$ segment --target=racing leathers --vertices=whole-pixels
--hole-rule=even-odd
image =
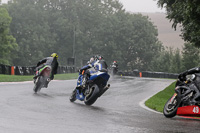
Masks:
[[[184,81],[187,75],[196,73],[200,73],[200,67],[197,67],[190,69],[183,72],[179,74],[178,79],[181,79],[179,80]]]
[[[54,78],[54,74],[57,74],[58,65],[59,65],[57,60],[56,57],[47,57],[41,60],[37,63],[36,71],[37,71],[42,68],[46,65],[50,65],[52,69],[50,79],[53,80]],[[34,77],[35,78],[37,75]]]
[[[196,67],[191,69],[190,69],[183,72],[179,74],[178,79],[181,81],[186,81],[186,76],[192,74],[199,73],[198,76],[200,73],[200,67]],[[198,80],[196,80],[196,84],[195,82],[194,86],[189,86],[193,88],[190,89],[193,89],[196,93],[193,99],[195,100],[192,102],[196,103],[196,102],[200,103],[199,99],[200,97],[200,89],[199,91],[200,87],[200,82],[199,84],[200,81]]]

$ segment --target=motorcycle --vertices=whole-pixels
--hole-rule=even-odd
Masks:
[[[200,112],[195,110],[199,109],[200,101],[200,94],[198,86],[200,85],[200,75],[198,74],[191,74],[193,75],[188,75],[184,81],[182,81],[178,79],[175,86],[175,92],[173,96],[167,101],[164,107],[163,112],[164,116],[168,118],[171,118],[177,115],[187,115],[194,116],[198,114]]]
[[[116,64],[113,64],[111,67],[111,73],[112,75],[116,75],[118,71],[118,68]]]
[[[72,102],[76,101],[77,99],[84,102],[87,105],[91,105],[102,95],[109,89],[110,85],[111,84],[107,84],[108,80],[109,80],[110,76],[107,72],[98,72],[95,74],[90,76],[86,83],[85,87],[80,86],[82,85],[83,76],[85,72],[84,70],[81,74],[80,73],[78,79],[77,83],[77,86],[73,92],[71,93],[70,100]]]
[[[50,81],[51,70],[52,70],[51,66],[47,65],[45,65],[45,66],[38,70],[35,75],[37,76],[35,80],[34,81],[34,85],[35,83],[33,90],[35,93],[36,93],[42,89],[40,88],[46,87],[44,86],[48,86],[47,85]]]

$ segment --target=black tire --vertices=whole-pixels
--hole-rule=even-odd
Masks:
[[[113,68],[113,75],[116,75],[117,71],[116,68]]]
[[[170,118],[174,117],[176,115],[178,107],[179,107],[181,102],[179,97],[178,96],[177,94],[176,96],[172,96],[166,103],[163,110],[163,113],[165,117]]]
[[[84,103],[87,105],[92,105],[97,99],[99,95],[98,96],[99,92],[99,88],[96,84],[91,87],[90,88],[90,92],[85,96]]]
[[[72,103],[73,102],[76,100],[76,88],[71,94],[69,99]]]
[[[41,89],[43,85],[42,83],[43,83],[42,79],[43,81],[43,77],[41,76],[37,77],[37,78],[35,82],[35,84],[33,90],[35,93],[36,93],[41,90]]]

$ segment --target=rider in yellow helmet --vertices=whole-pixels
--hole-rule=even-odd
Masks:
[[[56,57],[57,60],[58,58],[58,57],[57,53],[53,53],[52,52],[51,57]]]
[[[50,57],[47,57],[43,59],[38,62],[36,67],[36,71],[40,69],[46,65],[50,65],[52,68],[51,76],[50,79],[53,80],[54,78],[54,74],[57,74],[58,65],[59,65],[57,60],[58,58],[58,57],[57,53],[52,53]],[[34,80],[36,79],[38,75],[35,75]],[[47,87],[48,83],[47,85],[44,87]]]

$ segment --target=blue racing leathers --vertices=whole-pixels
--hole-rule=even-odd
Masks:
[[[80,75],[78,79],[78,87],[80,84],[80,86],[84,85],[83,86],[86,84],[87,80],[90,76],[91,75],[93,75],[100,71],[103,72],[107,72],[107,65],[105,61],[103,60],[99,60],[92,62],[92,63],[85,66],[80,69]],[[83,70],[85,70],[84,74],[81,74]]]

